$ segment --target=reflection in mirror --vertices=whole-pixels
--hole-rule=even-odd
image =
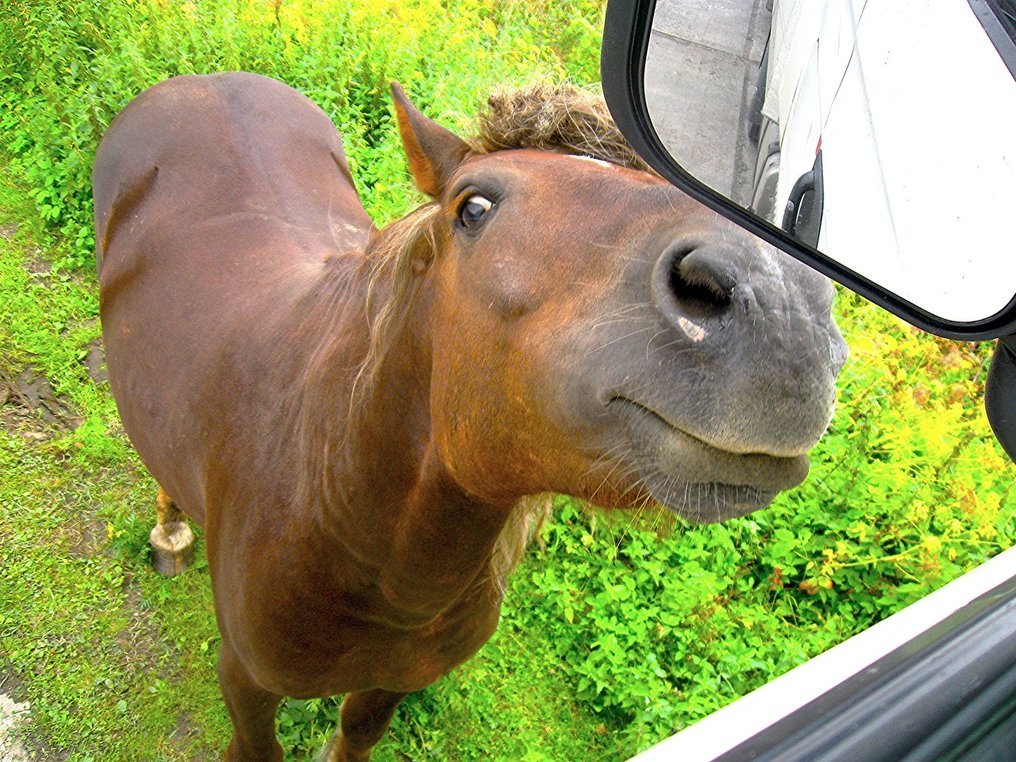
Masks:
[[[1013,25],[989,35],[973,5],[995,6],[1002,0],[952,0],[931,5],[915,0],[658,0],[645,67],[645,94],[653,128],[674,159],[700,181],[864,277],[939,318],[956,322],[984,321],[1004,309],[1016,295],[1016,262],[1011,243],[1011,215],[1016,203],[1016,83],[1006,61]]]

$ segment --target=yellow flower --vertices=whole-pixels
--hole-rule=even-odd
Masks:
[[[923,540],[923,543],[925,551],[930,554],[938,554],[942,548],[942,541],[937,535],[926,535]]]

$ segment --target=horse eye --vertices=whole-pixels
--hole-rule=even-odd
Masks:
[[[463,203],[458,212],[458,221],[465,229],[470,230],[475,229],[480,223],[493,206],[493,202],[484,196],[476,194],[471,196]]]

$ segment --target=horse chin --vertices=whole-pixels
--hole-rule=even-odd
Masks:
[[[746,485],[736,485],[712,482],[683,482],[672,479],[655,470],[642,476],[644,486],[659,504],[687,521],[697,524],[715,523],[742,516],[769,505],[778,493],[777,491],[766,491]]]
[[[808,461],[805,455],[787,457],[756,453],[736,453],[716,447],[680,429],[646,406],[623,397],[617,397],[608,404],[608,410],[614,413],[631,448],[629,457],[639,474],[644,487],[656,501],[671,511],[694,523],[713,523],[740,516],[768,506],[778,493],[802,483],[808,472]]]

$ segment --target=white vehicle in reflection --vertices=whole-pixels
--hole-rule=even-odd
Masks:
[[[1010,217],[1016,183],[1016,157],[1003,149],[1011,145],[1016,116],[1012,49],[1016,26],[1016,2],[1009,0],[952,0],[930,3],[919,0],[775,0],[772,27],[754,99],[747,110],[749,133],[757,152],[750,199],[743,199],[756,213],[856,271],[867,275],[907,301],[919,296],[926,311],[953,321],[975,321],[1002,310],[1011,301],[1016,277],[1016,256],[985,287],[986,279],[975,277],[979,249],[1006,246],[991,221]],[[950,267],[936,267],[928,252],[947,252]],[[977,82],[970,82],[968,71],[978,72]],[[948,205],[942,189],[950,188]]]

